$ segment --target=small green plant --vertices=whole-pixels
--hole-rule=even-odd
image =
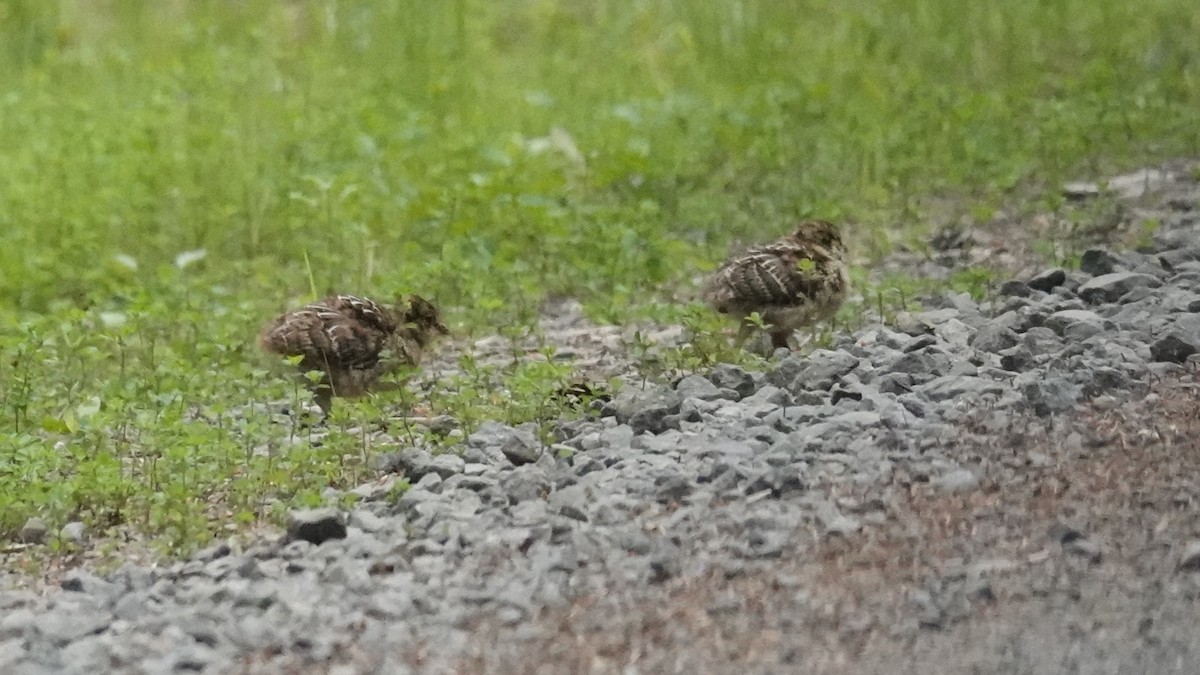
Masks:
[[[949,287],[954,290],[967,293],[977,300],[981,299],[989,293],[996,283],[995,274],[993,270],[983,267],[970,267],[953,271],[949,280]]]
[[[396,504],[411,487],[410,481],[405,476],[394,480],[389,488],[387,493],[384,498],[390,504]]]

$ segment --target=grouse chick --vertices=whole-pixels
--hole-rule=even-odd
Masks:
[[[387,308],[370,299],[347,295],[335,295],[281,315],[264,328],[259,339],[260,347],[268,352],[291,357],[301,357],[298,366],[302,372],[319,371],[323,377],[311,384],[318,404],[326,416],[330,413],[333,396],[350,397],[362,396],[377,383],[381,376],[395,371],[406,365],[418,365],[424,350],[437,336],[449,334],[435,305],[415,294],[399,301],[394,308]]]
[[[792,233],[772,243],[756,246],[730,258],[708,278],[704,291],[704,300],[718,312],[738,317],[741,321],[739,345],[753,332],[754,326],[746,319],[756,311],[766,324],[774,348],[788,347],[788,338],[801,326],[832,318],[844,300],[849,286],[847,251],[837,227],[822,219],[801,222]]]

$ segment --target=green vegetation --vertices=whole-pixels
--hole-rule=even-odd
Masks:
[[[963,3],[955,0],[810,1],[706,0],[319,1],[271,2],[13,0],[0,4],[0,486],[0,533],[10,534],[35,512],[55,525],[79,516],[97,528],[128,526],[181,551],[227,528],[269,516],[272,504],[316,503],[324,487],[363,480],[370,439],[356,428],[395,398],[347,406],[319,447],[250,404],[306,395],[254,350],[257,326],[284,307],[332,289],[387,295],[404,289],[437,298],[462,335],[526,330],[546,295],[575,295],[600,320],[680,313],[655,302],[689,297],[693,277],[724,255],[731,241],[774,237],[789,218],[818,214],[855,223],[849,238],[864,262],[925,231],[932,203],[962,203],[962,213],[985,217],[1007,194],[1200,149],[1200,9],[1193,0]],[[569,378],[569,367],[518,365],[499,370],[466,369],[462,380],[404,402],[456,413],[467,425],[486,415],[515,422],[542,417],[544,394]],[[714,357],[701,345],[664,369],[698,367]],[[869,287],[856,269],[868,306],[905,293]],[[519,393],[496,401],[497,381]],[[986,278],[963,280],[976,292]]]

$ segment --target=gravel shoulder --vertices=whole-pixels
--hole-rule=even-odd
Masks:
[[[908,477],[886,499],[887,521],[850,536],[803,529],[777,560],[732,573],[726,569],[635,587],[615,587],[542,614],[534,626],[510,631],[492,623],[473,637],[463,672],[534,673],[638,672],[1011,673],[1192,673],[1198,654],[1194,623],[1200,564],[1200,386],[1188,377],[1156,384],[1151,394],[1133,406],[1089,405],[1068,419],[1049,423],[1025,419],[998,444],[970,435],[956,448],[958,460],[980,474],[979,488],[960,492]],[[838,498],[866,504],[870,491]]]

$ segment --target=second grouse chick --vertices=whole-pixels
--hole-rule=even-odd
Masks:
[[[290,357],[301,357],[298,366],[302,372],[319,371],[323,376],[313,386],[317,403],[325,414],[329,415],[333,396],[350,397],[362,396],[384,375],[407,365],[417,365],[426,346],[438,335],[448,334],[435,305],[416,294],[400,300],[394,308],[387,308],[372,300],[349,295],[336,295],[283,314],[265,327],[258,342],[264,351]]]
[[[801,326],[832,318],[846,297],[849,284],[846,247],[836,226],[822,219],[801,222],[792,233],[772,243],[756,246],[728,259],[708,280],[704,291],[705,301],[718,312],[738,317],[742,323],[739,332],[739,343],[744,341],[754,329],[746,319],[756,311],[767,325],[773,348],[788,347],[788,338]]]

